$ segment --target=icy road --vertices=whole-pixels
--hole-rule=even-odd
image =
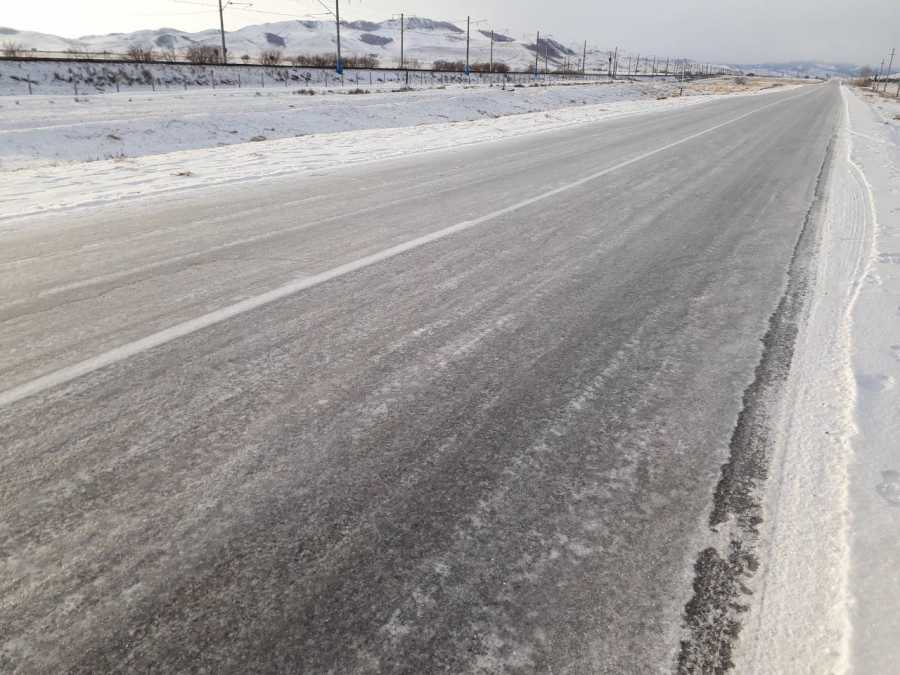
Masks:
[[[753,495],[765,475],[765,443],[754,435],[790,361],[816,222],[816,197],[843,106],[838,86],[820,85],[759,97],[745,97],[353,167],[0,222],[0,670],[30,672],[466,672],[619,673],[726,668],[731,661],[740,590],[761,561],[752,543],[760,512]]]

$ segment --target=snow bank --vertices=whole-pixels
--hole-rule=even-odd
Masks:
[[[808,306],[797,339],[783,401],[774,420],[773,454],[764,499],[767,515],[761,529],[762,566],[736,656],[737,671],[760,674],[786,672],[839,673],[849,670],[852,632],[848,583],[850,553],[849,530],[849,473],[853,455],[855,383],[851,360],[852,337],[851,316],[865,279],[874,226],[866,184],[850,159],[851,139],[845,114],[822,175],[818,199],[810,215],[818,233],[808,295]]]
[[[860,628],[854,633],[852,668],[859,673],[895,672],[900,653],[900,454],[900,262],[900,102],[873,96],[870,92],[859,91],[846,95],[851,122],[852,160],[869,193],[868,202],[874,223],[874,240],[862,289],[853,316],[853,366],[858,392],[856,412],[858,431],[851,474],[850,502],[851,524],[851,562],[850,591],[853,597],[853,623]]]
[[[639,99],[653,99],[673,93],[673,83],[658,82],[539,87],[466,87],[455,85],[442,89],[362,94],[331,93],[309,95],[306,89],[264,88],[243,88],[87,96],[60,96],[0,97],[0,171],[65,161],[110,159],[242,143],[261,138],[268,140],[354,130],[386,128],[493,118],[501,116]]]

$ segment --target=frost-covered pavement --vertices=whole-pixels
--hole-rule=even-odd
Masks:
[[[15,164],[22,154],[41,167],[0,172],[0,219],[82,205],[108,203],[127,198],[208,188],[215,185],[265,180],[273,177],[325,171],[347,165],[561,129],[635,114],[680,109],[734,95],[722,94],[656,99],[673,85],[614,85],[552,87],[515,90],[444,90],[356,96],[274,96],[270,99],[235,93],[214,96],[204,93],[181,98],[158,95],[135,99],[142,114],[130,117],[128,101],[112,95],[93,97],[90,103],[65,103],[64,112],[45,120],[24,101],[22,109],[3,99],[6,131],[0,131],[0,160]],[[106,135],[132,139],[134,158],[46,165],[53,153],[68,152],[80,158],[111,142]],[[266,134],[273,123],[283,132],[294,124],[310,133],[302,137],[247,143],[242,141]],[[230,146],[211,148],[222,129],[243,128]],[[753,96],[791,90],[791,85],[739,94]],[[18,146],[25,136],[37,144],[25,151]],[[196,145],[201,149],[153,154]],[[170,102],[172,107],[162,114],[159,110]],[[95,109],[101,121],[92,121]]]
[[[783,370],[785,351],[759,341],[803,296],[792,280],[805,276],[807,218],[842,106],[837,86],[820,86],[767,96],[728,98],[656,114],[636,115],[309,175],[299,174],[5,220],[0,231],[0,439],[0,627],[0,670],[288,672],[656,672],[682,665],[727,666],[732,621],[744,622],[742,584],[754,584],[726,562],[733,540],[749,555],[761,555],[750,532],[737,526],[755,513],[739,497],[759,471],[733,439],[742,410],[756,411]],[[725,516],[726,527],[709,530],[711,511]]]

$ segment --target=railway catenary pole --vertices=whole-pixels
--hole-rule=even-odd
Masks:
[[[341,54],[340,18],[339,11],[339,0],[335,0],[336,35],[337,41],[336,45],[337,47],[337,52],[336,71],[339,75],[343,73]]]
[[[494,31],[495,30],[491,29],[490,34],[490,45],[489,68],[489,72],[493,74],[493,62],[494,40]]]
[[[218,0],[218,4],[220,19],[220,30],[222,50],[222,60],[223,64],[227,64],[227,53],[225,33],[224,24],[224,19],[223,4],[222,0]]]
[[[469,66],[470,58],[470,16],[467,16],[466,43],[466,55],[465,74],[469,76],[470,70],[470,64]]]
[[[889,80],[891,74],[892,66],[895,54],[895,48],[892,48],[890,55],[890,59],[887,71],[884,79],[883,90],[885,94],[887,91],[888,80]]]

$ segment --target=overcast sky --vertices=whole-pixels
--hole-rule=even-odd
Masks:
[[[632,51],[665,56],[684,56],[700,60],[737,63],[809,59],[878,64],[900,38],[900,0],[612,0],[557,0],[550,2],[511,0],[341,0],[342,19],[384,19],[398,12],[464,23],[466,14],[485,22],[478,27],[492,27],[520,38],[539,29],[565,41],[588,40],[590,44],[602,47],[621,46]],[[73,37],[95,33],[128,32],[143,28],[172,27],[193,31],[218,26],[215,0],[3,0],[0,12],[0,25]],[[317,0],[253,0],[252,8],[231,7],[226,10],[226,29],[234,29],[253,23],[301,18],[320,18],[324,10]]]

